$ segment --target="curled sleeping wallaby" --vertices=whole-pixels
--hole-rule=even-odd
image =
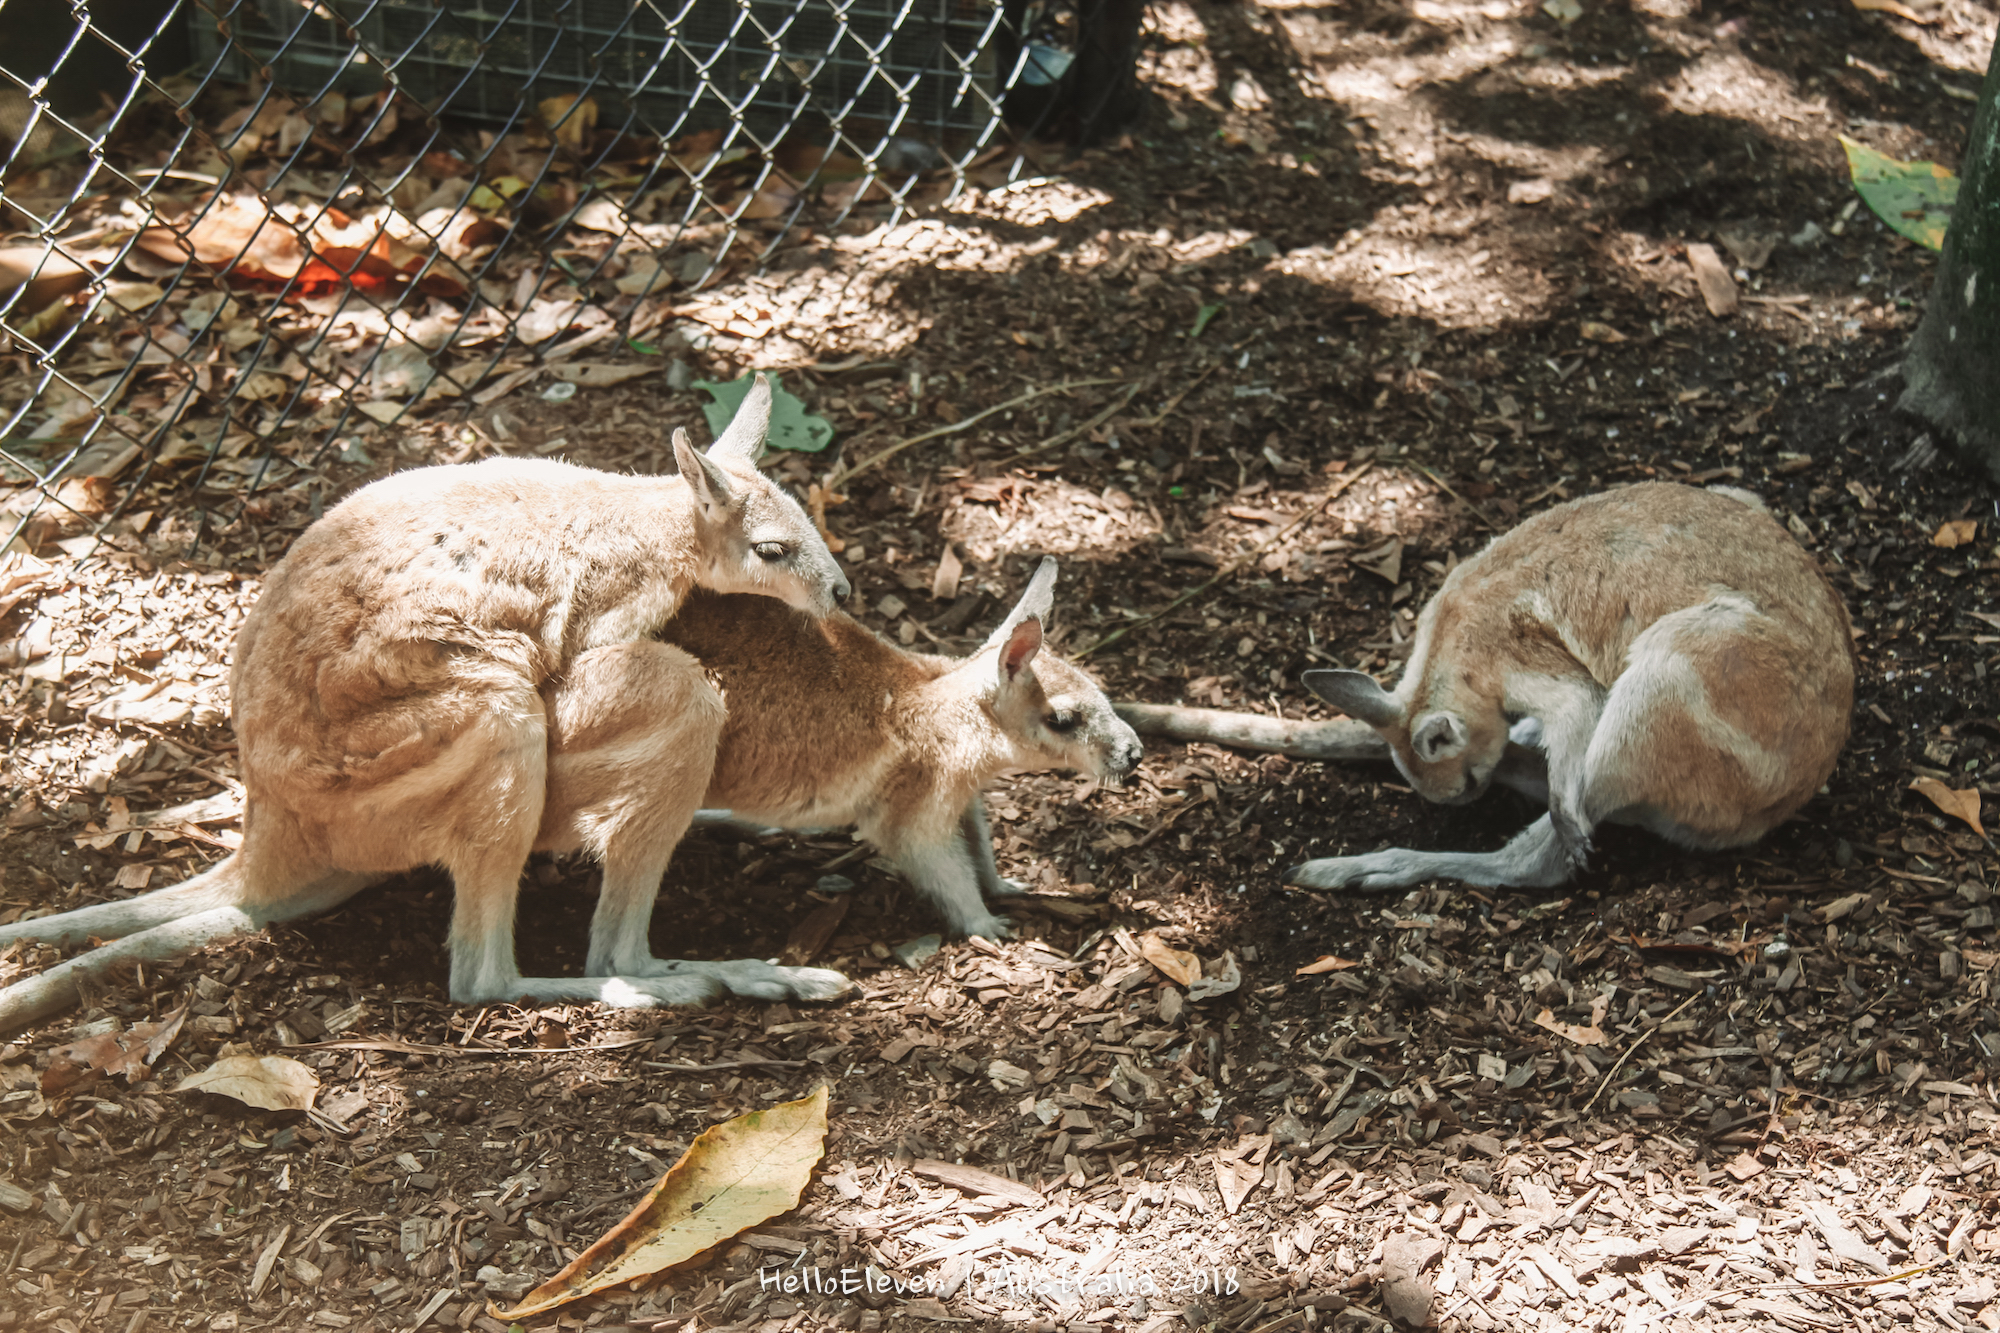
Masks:
[[[1849,729],[1855,667],[1847,610],[1812,558],[1748,494],[1652,482],[1580,499],[1528,519],[1452,572],[1421,614],[1401,682],[1392,693],[1360,671],[1308,671],[1302,683],[1355,720],[1308,724],[1154,705],[1120,706],[1141,730],[1320,758],[1390,757],[1423,798],[1445,804],[1469,803],[1497,780],[1546,803],[1549,812],[1495,853],[1455,853],[1396,849],[1309,861],[1290,872],[1289,882],[1312,888],[1394,888],[1442,877],[1488,886],[1548,887],[1564,882],[1584,863],[1594,826],[1607,822],[1638,825],[1685,847],[1712,849],[1750,844],[1801,808],[1830,776]]]
[[[705,803],[751,825],[796,828],[852,825],[886,855],[935,908],[952,934],[998,938],[1008,930],[984,899],[1007,888],[996,868],[980,789],[1006,772],[1073,768],[1118,786],[1140,761],[1141,744],[1086,672],[1042,648],[1056,574],[1055,560],[1044,559],[1014,610],[972,656],[961,659],[914,653],[892,644],[842,613],[815,621],[769,601],[697,592],[661,635],[701,660],[722,687],[729,710]]]
[[[837,973],[750,963],[685,963],[652,957],[646,931],[663,872],[708,783],[725,708],[693,657],[652,637],[697,586],[816,616],[832,613],[851,588],[805,512],[754,466],[768,426],[770,387],[760,375],[733,422],[705,455],[674,431],[679,477],[620,476],[545,460],[506,458],[403,472],[359,490],[309,528],[272,571],[235,644],[231,690],[245,798],[242,848],[195,879],[145,895],[0,927],[0,942],[118,940],[0,992],[0,1031],[74,1002],[78,975],[177,955],[210,940],[327,910],[382,876],[434,863],[455,882],[449,994],[459,1003],[527,998],[645,1005],[680,1001],[689,977],[760,998],[825,998],[847,988]],[[567,837],[602,862],[603,887],[593,920],[584,978],[523,978],[515,967],[514,916],[519,876],[551,806],[565,810]]]

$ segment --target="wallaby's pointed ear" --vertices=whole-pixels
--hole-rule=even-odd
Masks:
[[[1024,620],[1032,618],[1046,625],[1052,615],[1053,603],[1053,591],[1057,574],[1057,561],[1052,557],[1044,557],[1016,605],[988,639],[988,646],[1006,639]]]
[[[1417,755],[1422,761],[1434,763],[1453,758],[1464,751],[1469,743],[1470,733],[1462,719],[1450,712],[1435,711],[1418,718],[1412,729],[1411,744]]]
[[[1349,670],[1313,670],[1302,673],[1301,682],[1319,698],[1350,716],[1377,728],[1397,725],[1401,720],[1401,710],[1393,696],[1368,674]]]
[[[1042,645],[1043,629],[1041,618],[1029,615],[1015,623],[1011,628],[1000,655],[1000,671],[1002,684],[1013,682],[1032,661]]]
[[[686,479],[699,505],[705,509],[725,507],[731,499],[732,483],[726,471],[717,463],[693,447],[685,429],[677,428],[672,433],[673,450],[682,476]]]
[[[712,456],[735,455],[754,462],[761,456],[768,432],[772,406],[772,390],[767,376],[760,372],[754,376],[753,385],[743,400],[729,425],[708,451]]]

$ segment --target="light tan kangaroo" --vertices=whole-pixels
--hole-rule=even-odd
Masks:
[[[366,486],[311,526],[272,571],[236,642],[231,691],[246,799],[242,848],[194,880],[135,898],[0,927],[0,941],[123,938],[0,992],[0,1030],[73,1003],[78,975],[179,954],[213,939],[326,910],[386,874],[439,863],[455,881],[449,994],[464,1003],[522,998],[662,1005],[722,987],[759,998],[825,998],[847,989],[838,973],[755,963],[686,963],[652,957],[646,933],[663,872],[709,781],[725,706],[691,656],[652,637],[697,585],[829,615],[851,588],[802,508],[754,467],[767,429],[771,390],[761,375],[733,422],[705,456],[674,432],[680,477],[617,476],[550,461],[509,458],[414,470]],[[551,806],[563,809],[564,846],[583,846],[603,863],[584,979],[526,978],[515,967],[514,916],[519,876]]]
[[[980,791],[1004,772],[1076,768],[1117,787],[1139,762],[1141,743],[1087,673],[1041,648],[1057,571],[1054,559],[1044,559],[1014,610],[975,654],[963,660],[909,652],[882,639],[843,613],[814,621],[766,600],[695,593],[661,636],[699,658],[720,683],[730,708],[705,803],[753,825],[793,828],[851,825],[877,846],[934,906],[952,934],[1000,938],[1009,928],[984,902],[1009,887],[997,872]],[[549,819],[564,818],[552,802]]]
[[[1313,888],[1392,888],[1443,876],[1479,885],[1541,887],[1560,884],[1585,862],[1593,828],[1601,822],[1636,824],[1683,846],[1709,850],[1750,844],[1798,810],[1830,776],[1848,731],[1855,674],[1849,620],[1841,600],[1812,558],[1746,493],[1644,483],[1570,502],[1525,521],[1453,571],[1420,615],[1409,662],[1393,694],[1359,671],[1311,671],[1302,681],[1322,699],[1379,731],[1396,765],[1426,800],[1453,805],[1475,800],[1495,778],[1546,801],[1550,811],[1498,852],[1478,854],[1391,850],[1309,861],[1290,872],[1289,882]]]

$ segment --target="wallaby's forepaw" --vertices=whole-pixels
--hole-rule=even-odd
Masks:
[[[1430,876],[1423,867],[1412,860],[1412,853],[1399,849],[1356,856],[1315,859],[1297,866],[1287,873],[1285,882],[1295,886],[1317,889],[1338,889],[1385,890],[1406,887]]]
[[[958,927],[956,933],[968,938],[976,936],[992,942],[999,942],[1013,938],[1016,932],[1013,921],[1009,918],[990,914],[981,918],[968,921]]]

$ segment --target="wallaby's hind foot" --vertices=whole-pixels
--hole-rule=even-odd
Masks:
[[[1315,859],[1290,870],[1284,882],[1301,888],[1379,891],[1408,887],[1435,878],[1452,878],[1476,886],[1546,888],[1564,883],[1580,865],[1589,845],[1566,843],[1551,815],[1545,814],[1496,853],[1433,852],[1396,848],[1353,856]]]
[[[820,1002],[842,999],[857,989],[843,974],[826,969],[786,967],[757,960],[713,962],[654,959],[652,965],[664,970],[649,976],[628,975],[572,978],[515,977],[512,992],[453,997],[460,1003],[508,1003],[521,999],[545,1002],[598,1002],[625,1008],[648,1008],[706,1004],[729,995],[765,1002]]]

